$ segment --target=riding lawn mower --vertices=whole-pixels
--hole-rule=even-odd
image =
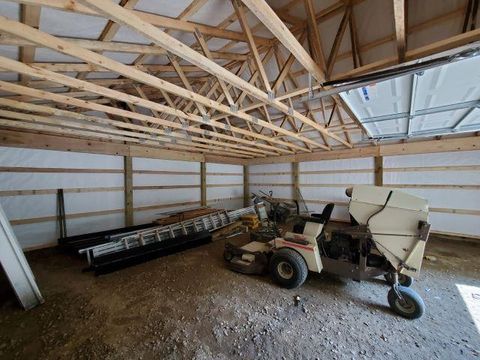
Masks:
[[[390,306],[398,315],[415,320],[423,315],[425,308],[423,300],[410,286],[414,278],[419,276],[426,242],[428,238],[430,227],[428,220],[428,205],[426,200],[394,189],[365,185],[358,185],[346,190],[346,195],[350,197],[349,212],[351,219],[349,226],[327,231],[325,227],[331,216],[335,204],[327,204],[321,214],[300,217],[292,232],[265,242],[253,241],[241,247],[237,247],[231,244],[226,245],[224,256],[229,268],[238,272],[250,274],[262,274],[268,270],[276,283],[283,287],[291,289],[301,286],[305,281],[309,271],[319,273],[323,271],[360,281],[383,275],[391,287],[387,298]]]

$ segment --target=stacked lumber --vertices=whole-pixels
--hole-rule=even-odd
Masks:
[[[247,226],[251,229],[257,229],[260,225],[260,221],[257,215],[255,214],[247,214],[249,215],[245,215],[240,218],[243,224],[243,225]]]
[[[191,219],[202,216],[221,211],[221,209],[209,208],[199,208],[195,209],[187,210],[166,216],[155,220],[154,223],[160,225],[168,225]]]
[[[212,239],[212,241],[216,241],[222,239],[224,239],[234,234],[239,233],[245,233],[249,230],[247,226],[243,225],[242,221],[235,221],[235,222],[224,227],[213,232]]]

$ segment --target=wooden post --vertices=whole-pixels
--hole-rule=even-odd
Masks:
[[[131,226],[134,224],[133,211],[133,176],[132,157],[128,156],[124,156],[124,183],[125,205],[124,207],[125,211],[125,226]]]
[[[244,202],[244,207],[248,207],[250,204],[250,199],[249,180],[249,169],[248,165],[244,165],[243,168],[243,195],[244,199],[243,204]]]
[[[383,186],[383,157],[381,156],[375,156],[374,159],[375,183],[376,186]]]
[[[207,206],[207,196],[206,177],[206,164],[205,162],[201,162],[200,164],[201,184],[201,206]]]
[[[297,162],[293,162],[292,165],[292,183],[293,199],[298,201],[299,199],[299,191],[300,187],[299,182],[299,163]]]

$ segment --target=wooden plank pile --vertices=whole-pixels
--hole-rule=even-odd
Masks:
[[[154,223],[158,225],[168,225],[191,219],[205,215],[221,211],[221,209],[209,208],[201,207],[203,208],[192,209],[174,213],[167,216],[155,220]]]

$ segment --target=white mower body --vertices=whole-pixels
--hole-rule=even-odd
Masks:
[[[426,200],[400,191],[395,189],[365,185],[358,185],[353,187],[349,208],[349,212],[359,224],[368,226],[377,248],[399,273],[414,277],[418,277],[421,268],[426,241],[420,238],[419,224],[428,222],[428,204]],[[391,192],[390,198],[386,201]]]

